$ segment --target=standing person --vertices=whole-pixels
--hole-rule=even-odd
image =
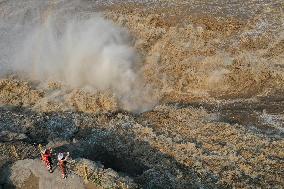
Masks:
[[[66,168],[67,160],[69,156],[69,151],[68,153],[67,151],[66,156],[64,156],[64,153],[59,153],[58,156],[58,163],[60,167],[62,175],[62,178],[65,179],[67,178],[67,173]]]
[[[52,167],[52,149],[50,148],[46,149],[45,148],[42,152],[41,150],[41,157],[42,161],[46,164],[45,165],[50,173],[51,173],[53,172]]]

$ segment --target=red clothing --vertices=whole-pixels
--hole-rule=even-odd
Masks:
[[[50,153],[48,154],[43,154],[42,157],[43,161],[50,161],[52,156],[52,154]]]
[[[67,162],[64,158],[63,160],[59,160],[59,164],[62,174],[63,179],[65,176],[66,178],[66,166]]]
[[[52,159],[52,154],[49,150],[47,151],[45,152],[47,153],[42,154],[42,160],[43,160],[45,164],[49,171],[50,170],[52,169],[52,164],[51,157]]]

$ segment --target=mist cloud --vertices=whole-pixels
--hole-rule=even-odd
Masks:
[[[98,16],[84,20],[76,19],[65,20],[60,26],[55,18],[50,17],[42,24],[40,24],[27,33],[22,42],[17,48],[17,53],[11,65],[12,70],[21,76],[29,79],[43,82],[50,81],[59,81],[70,87],[75,88],[91,87],[97,90],[111,90],[119,99],[124,109],[142,111],[147,109],[153,105],[153,99],[149,93],[150,89],[138,75],[139,61],[137,54],[130,44],[131,39],[127,31]]]

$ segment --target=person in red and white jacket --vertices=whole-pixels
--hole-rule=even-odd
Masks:
[[[45,165],[50,173],[51,173],[53,172],[52,167],[52,149],[50,148],[46,149],[45,148],[42,152],[41,150],[41,157],[42,161],[46,164]]]

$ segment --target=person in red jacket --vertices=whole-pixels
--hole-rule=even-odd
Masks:
[[[59,153],[58,156],[58,163],[61,170],[63,180],[64,179],[68,178],[67,177],[67,173],[66,168],[67,160],[69,156],[69,152],[67,152],[65,157],[64,153]]]
[[[52,167],[52,149],[50,148],[46,149],[44,149],[41,153],[41,157],[42,161],[46,164],[45,165],[50,173],[51,173],[53,172]]]

